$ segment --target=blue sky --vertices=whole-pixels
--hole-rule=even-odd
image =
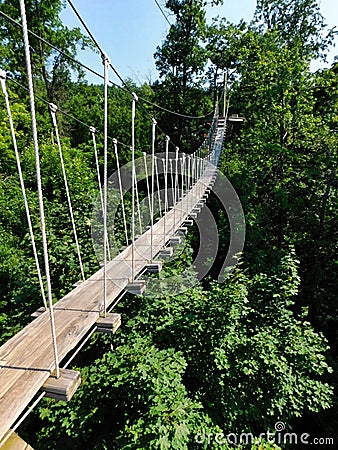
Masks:
[[[169,26],[159,9],[154,0],[71,0],[100,45],[109,56],[113,64],[123,78],[130,78],[139,83],[150,80],[154,81],[157,77],[153,54],[166,36]],[[252,18],[256,4],[256,0],[224,0],[224,5],[220,7],[208,8],[208,19],[218,15],[226,17],[230,21],[236,23],[242,18],[248,21]],[[338,9],[337,0],[321,0],[321,11],[330,27],[338,25]],[[79,60],[101,73],[102,67],[100,55],[87,51],[78,53]],[[61,16],[64,23],[70,27],[81,26],[71,8],[67,6]],[[332,62],[333,58],[338,52],[338,46],[330,52],[329,62]],[[87,78],[89,82],[101,82],[94,76],[89,74]],[[323,65],[322,63],[314,63],[313,68],[317,68]],[[157,0],[160,5],[165,4],[164,0]],[[111,79],[115,79],[112,74]]]

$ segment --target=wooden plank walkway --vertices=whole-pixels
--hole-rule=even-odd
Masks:
[[[12,433],[8,440],[7,439],[5,443],[2,447],[1,446],[2,450],[34,450],[33,448],[22,439],[15,433]]]
[[[46,311],[0,347],[0,447],[5,441],[5,435],[39,391],[54,369],[54,364],[50,328],[49,313]],[[76,347],[84,336],[92,329],[100,315],[100,311],[103,300],[103,269],[100,269],[86,281],[74,289],[54,305],[54,310],[59,358],[61,362],[70,351]],[[156,255],[163,247],[164,239],[163,232],[165,219],[166,223],[166,240],[173,236],[195,206],[211,183],[215,170],[214,166],[210,165],[205,171],[202,177],[185,197],[171,210],[153,226],[153,254]],[[111,305],[125,288],[131,276],[131,262],[132,246],[130,245],[107,265],[107,306]],[[140,273],[151,259],[150,237],[151,230],[147,230],[135,243],[135,273]]]

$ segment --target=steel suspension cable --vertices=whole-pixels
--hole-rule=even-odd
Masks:
[[[108,239],[107,226],[107,212],[108,208],[107,201],[108,177],[107,173],[108,155],[108,94],[109,60],[108,56],[102,53],[102,61],[104,68],[104,177],[103,181],[104,185],[103,200],[104,204],[103,219],[103,309],[102,313],[103,317],[106,317],[107,311],[107,243]]]
[[[140,209],[139,193],[138,188],[137,176],[136,171],[136,167],[135,169],[135,180],[134,178],[135,186],[135,197],[137,208],[138,222],[139,226],[139,230],[140,236],[142,233],[142,221]]]
[[[156,176],[157,190],[158,198],[159,208],[159,212],[160,216],[162,215],[161,198],[160,192],[159,175],[158,169],[158,165],[157,163],[158,159],[155,155],[154,160],[155,158],[155,170]]]
[[[178,160],[179,149],[180,148],[176,147],[175,154],[175,172],[174,191],[174,207],[175,205],[174,212],[174,221],[176,227],[176,205],[178,202]]]
[[[50,277],[48,249],[45,220],[41,178],[40,165],[39,147],[36,120],[35,105],[33,81],[28,32],[26,15],[25,0],[20,0],[20,5],[25,52],[30,103],[34,149],[38,192],[40,215],[42,237],[44,257],[48,299],[52,342],[54,356],[55,370],[56,377],[59,378],[60,376],[59,360],[57,347],[55,323],[53,305],[51,283]]]
[[[94,150],[95,163],[96,167],[97,177],[99,189],[100,200],[102,212],[103,215],[104,210],[104,206],[102,188],[101,180],[100,175],[99,165],[97,149],[96,138],[96,131],[95,127],[90,126],[89,128],[92,138]]]
[[[94,149],[95,162],[97,175],[99,190],[100,200],[101,206],[102,216],[103,218],[104,210],[104,205],[102,187],[101,179],[100,174],[99,164],[97,148],[96,139],[96,131],[95,127],[91,126],[90,125],[89,130],[92,136],[93,145]],[[109,260],[111,259],[110,249],[109,240],[107,242],[107,252]]]
[[[138,99],[137,95],[133,92],[132,99],[132,128],[131,132],[132,140],[131,138],[132,146],[131,144],[132,162],[132,219],[131,223],[132,235],[132,270],[131,277],[133,282],[135,278],[135,181],[136,177],[135,162],[135,125],[136,107],[136,103]]]
[[[75,243],[81,272],[82,280],[85,281],[85,277],[80,249],[77,232],[74,216],[72,204],[66,172],[63,155],[59,134],[58,126],[56,117],[57,107],[54,103],[50,103],[49,106],[50,111],[54,128],[59,154],[64,183],[65,187],[69,211],[72,225]]]
[[[149,176],[148,172],[147,161],[147,155],[144,151],[143,154],[144,163],[146,182],[147,190],[148,204],[149,212],[151,212],[151,205],[150,190],[150,186],[148,176]]]
[[[188,155],[188,159],[187,174],[187,201],[188,209],[190,212],[191,202],[191,198],[189,204],[189,195],[191,188],[191,175],[190,177],[191,171],[191,155]]]
[[[153,236],[154,216],[154,190],[155,172],[155,151],[156,129],[157,122],[153,117],[152,119],[152,150],[151,171],[151,212],[150,210],[151,218],[151,262],[153,262]]]
[[[184,184],[185,178],[184,174],[185,168],[185,155],[183,152],[181,160],[181,199],[183,202],[184,192]]]
[[[74,63],[77,64],[104,81],[104,76],[88,66],[77,60],[60,49],[45,39],[30,30],[27,30],[30,34],[56,51]],[[161,106],[143,97],[139,96],[139,100],[148,104],[158,109],[180,117],[191,119],[205,119],[209,117],[213,114],[213,111],[205,115],[200,116],[196,116],[180,113]],[[122,86],[119,85],[110,80],[109,79],[109,83],[127,93],[131,94],[131,91],[129,87],[120,75],[114,66],[110,65],[111,68],[121,82]],[[85,28],[91,39],[96,46],[99,50],[101,54],[104,53],[94,37],[85,23],[79,14],[75,9],[74,5],[71,6],[74,10],[81,23]],[[1,15],[11,22],[17,26],[22,27],[22,24],[21,24],[0,10],[0,15]],[[142,109],[148,114],[145,108]],[[161,130],[164,135],[165,133]]]
[[[165,152],[164,169],[164,173],[165,179],[164,177],[165,185],[165,198],[164,217],[164,247],[166,243],[166,217],[168,210],[168,163],[169,143],[170,139],[169,136],[166,136],[165,143]]]
[[[95,38],[87,25],[75,7],[71,0],[66,0],[71,7],[78,19],[97,48],[102,55],[105,55],[101,47]],[[181,117],[192,119],[203,119],[212,116],[213,112],[203,116],[195,116],[178,113],[165,108],[158,105],[140,96],[137,98],[157,108],[165,111],[175,115]],[[133,93],[128,85],[124,80],[115,67],[110,63],[110,67],[113,71],[122,84],[122,89],[127,90],[132,96]],[[146,113],[148,115],[147,109],[141,105]]]
[[[6,74],[2,69],[0,72],[0,78],[2,89],[4,95],[8,116],[12,138],[13,145],[15,154],[18,173],[21,187],[29,230],[30,237],[33,250],[34,257],[37,270],[39,283],[44,306],[46,310],[48,309],[46,300],[45,289],[43,283],[41,270],[37,252],[32,223],[30,211],[27,198],[25,185],[23,177],[20,159],[12,115],[9,100],[8,94],[6,86]]]
[[[173,193],[174,181],[173,167],[172,160],[170,157],[169,162],[170,171],[171,189],[171,199],[172,203],[171,206],[174,206],[174,197]],[[170,209],[170,206],[169,207]]]

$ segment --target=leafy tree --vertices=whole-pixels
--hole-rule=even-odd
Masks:
[[[310,58],[314,58],[325,55],[325,51],[332,42],[335,33],[334,30],[327,30],[324,17],[320,14],[320,7],[317,0],[283,0],[279,1],[273,0],[258,0],[255,15],[256,20],[262,23],[263,28],[272,31],[276,31],[280,32],[283,39],[287,43],[289,47],[297,46],[301,46],[302,50],[302,56]]]
[[[82,445],[92,441],[94,433],[101,436],[97,442],[120,448],[193,448],[193,436],[202,430],[206,433],[250,433],[254,436],[273,428],[278,418],[282,418],[289,425],[292,418],[302,415],[306,411],[318,411],[331,405],[332,388],[321,379],[329,369],[324,356],[327,346],[323,336],[315,332],[305,317],[295,317],[291,309],[297,297],[300,282],[296,263],[292,254],[285,257],[271,274],[259,274],[250,279],[238,270],[226,285],[213,285],[210,292],[203,291],[198,286],[189,292],[173,297],[129,299],[120,307],[130,319],[115,337],[116,351],[104,355],[83,371],[84,384],[73,402],[65,406],[50,402],[40,410],[41,418],[48,421],[43,431],[43,445],[50,441],[57,448],[65,443],[65,433],[73,439],[70,445]]]
[[[60,0],[41,1],[37,0],[25,1],[28,27],[34,34],[29,35],[32,52],[32,63],[35,73],[42,81],[49,101],[53,102],[65,94],[65,84],[69,84],[72,71],[82,76],[82,70],[77,64],[42,41],[36,35],[42,38],[71,57],[75,56],[77,47],[86,48],[90,46],[89,40],[82,35],[79,28],[69,29],[61,21],[59,16],[64,3]],[[0,16],[0,60],[2,68],[9,72],[14,76],[24,80],[25,68],[25,62],[24,47],[21,27],[14,24],[4,16]],[[12,19],[20,23],[20,10],[18,2],[11,0],[3,0],[1,7],[3,12]]]
[[[155,54],[156,66],[163,81],[156,89],[160,94],[158,98],[159,104],[180,114],[186,114],[196,116],[205,115],[212,110],[211,104],[202,100],[205,95],[199,84],[203,84],[202,74],[207,61],[207,52],[202,43],[206,28],[206,18],[205,7],[207,3],[205,0],[170,0],[166,2],[167,9],[175,16],[175,22],[171,26],[167,36],[162,45],[158,47]],[[182,142],[188,144],[193,133],[184,117],[164,116],[161,121],[162,127],[166,129],[176,144],[181,146]]]

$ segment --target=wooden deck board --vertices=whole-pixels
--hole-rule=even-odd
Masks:
[[[1,450],[34,450],[30,445],[25,442],[22,438],[15,433],[12,433],[8,440],[6,442],[1,448]]]
[[[13,424],[38,392],[54,369],[53,353],[50,329],[49,314],[47,310],[13,337],[0,348],[0,442]],[[82,283],[55,304],[54,309],[58,351],[60,362],[75,347],[98,320],[103,299],[103,269],[100,269],[87,280]],[[210,183],[213,173],[209,172],[192,189],[189,194],[178,203],[175,209],[171,209],[167,214],[154,224],[153,233],[153,255],[157,254],[166,242],[180,227]],[[111,305],[118,295],[123,291],[132,275],[131,262],[132,246],[130,245],[111,261],[107,265],[107,306]],[[148,230],[135,241],[135,273],[139,273],[144,270],[151,257],[150,238],[151,230]],[[164,226],[165,220],[166,240],[163,234]]]

